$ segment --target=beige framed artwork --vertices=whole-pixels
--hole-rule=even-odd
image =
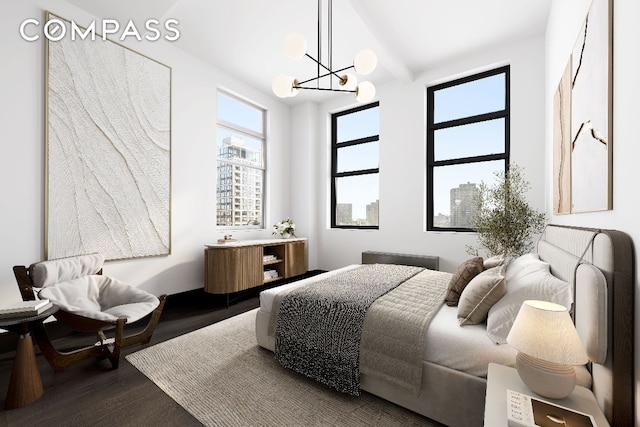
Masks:
[[[46,127],[45,252],[48,259],[97,252],[109,260],[170,254],[171,242],[170,192],[171,186],[171,68],[108,39],[63,37],[59,41],[46,41]],[[70,25],[69,21],[47,12],[46,20],[56,19],[59,25]]]
[[[612,0],[593,0],[555,93],[554,100],[553,181],[553,210],[555,214],[561,214],[609,210],[613,208],[612,197],[612,169],[613,165],[612,132]]]

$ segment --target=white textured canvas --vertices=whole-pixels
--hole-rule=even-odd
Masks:
[[[47,70],[47,206],[46,249],[48,259],[99,251],[107,259],[120,259],[168,254],[170,250],[170,185],[171,111],[171,68],[111,41],[98,37],[94,40],[65,37],[61,41],[48,41]]]

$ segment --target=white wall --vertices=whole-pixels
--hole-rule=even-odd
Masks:
[[[316,182],[318,163],[316,153],[316,148],[319,144],[318,133],[318,124],[316,120],[318,108],[317,103],[307,102],[292,109],[291,120],[292,124],[290,138],[291,142],[290,151],[290,170],[292,178],[290,182],[291,211],[290,215],[297,227],[296,234],[301,237],[306,237],[308,241],[308,268],[312,270],[318,267],[317,234],[317,225],[323,216],[318,212],[317,205],[318,195]]]
[[[640,50],[637,45],[640,35],[640,26],[636,23],[640,13],[640,3],[636,0],[615,0],[613,32],[614,47],[613,82],[613,210],[609,211],[556,216],[552,216],[553,196],[551,180],[552,173],[553,119],[553,97],[562,72],[588,10],[591,0],[553,0],[546,32],[546,79],[545,96],[546,118],[546,143],[547,211],[554,223],[615,229],[628,233],[634,242],[640,242],[640,229],[638,221],[638,209],[640,205],[640,197],[637,186],[639,175],[640,145],[638,141],[638,112],[637,101],[640,97],[637,66],[640,62]],[[640,414],[638,400],[640,389],[640,355],[638,348],[640,329],[636,327],[635,334],[636,418],[636,425],[640,425]],[[636,326],[640,299],[640,286],[637,275],[639,265],[637,255],[635,268],[636,316]]]
[[[426,124],[425,111],[426,87],[432,84],[507,64],[511,64],[511,160],[525,167],[526,176],[533,188],[528,195],[532,204],[540,210],[544,210],[544,98],[544,37],[539,37],[505,43],[429,70],[410,83],[394,82],[377,86],[377,98],[380,102],[380,192],[379,230],[349,230],[329,228],[330,197],[329,193],[330,165],[329,113],[355,106],[350,96],[336,94],[336,98],[318,107],[315,120],[318,131],[316,141],[309,137],[309,143],[314,144],[315,155],[304,158],[307,166],[297,165],[297,171],[313,171],[313,179],[308,181],[307,191],[317,194],[316,198],[308,201],[317,218],[316,230],[310,244],[317,247],[318,268],[329,269],[360,262],[361,251],[370,250],[439,255],[441,270],[452,271],[469,256],[465,252],[465,245],[475,244],[475,235],[470,233],[451,233],[425,232],[425,206]],[[292,135],[302,135],[313,120],[308,117],[309,107],[293,107],[293,116],[298,117],[306,114],[307,120],[292,120]],[[299,188],[291,194],[295,200],[298,191],[306,191]],[[293,138],[295,144],[307,142]],[[299,175],[294,172],[291,176],[297,179]]]
[[[217,232],[215,223],[216,89],[222,87],[248,98],[269,111],[269,170],[267,180],[269,198],[266,225],[289,215],[289,162],[290,110],[287,106],[181,51],[165,41],[129,44],[133,49],[172,67],[172,253],[168,256],[109,262],[105,266],[105,272],[156,294],[165,293],[171,294],[202,287],[204,278],[203,255],[204,245],[218,239],[223,233]],[[44,111],[44,88],[45,66],[43,38],[36,42],[23,41],[18,32],[19,24],[26,18],[44,19],[44,9],[86,26],[94,17],[61,0],[3,0],[0,16],[0,43],[4,65],[0,69],[2,79],[0,117],[2,130],[0,164],[0,183],[2,202],[0,213],[0,303],[21,299],[12,272],[12,265],[33,263],[44,258],[44,166],[45,162]],[[271,238],[270,228],[262,231],[234,232],[237,238]]]

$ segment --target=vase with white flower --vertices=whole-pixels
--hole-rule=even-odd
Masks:
[[[281,236],[283,238],[295,237],[295,228],[296,228],[295,224],[291,219],[287,218],[287,219],[281,221],[273,225],[274,230],[272,234]]]

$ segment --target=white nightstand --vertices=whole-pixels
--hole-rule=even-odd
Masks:
[[[598,405],[592,392],[587,388],[576,386],[571,395],[563,399],[555,400],[542,397],[531,391],[521,380],[516,370],[499,364],[491,363],[488,368],[484,421],[484,427],[507,427],[507,407],[506,398],[508,389],[526,394],[544,401],[563,406],[574,410],[592,415],[596,422],[598,427],[605,427],[610,426]]]

